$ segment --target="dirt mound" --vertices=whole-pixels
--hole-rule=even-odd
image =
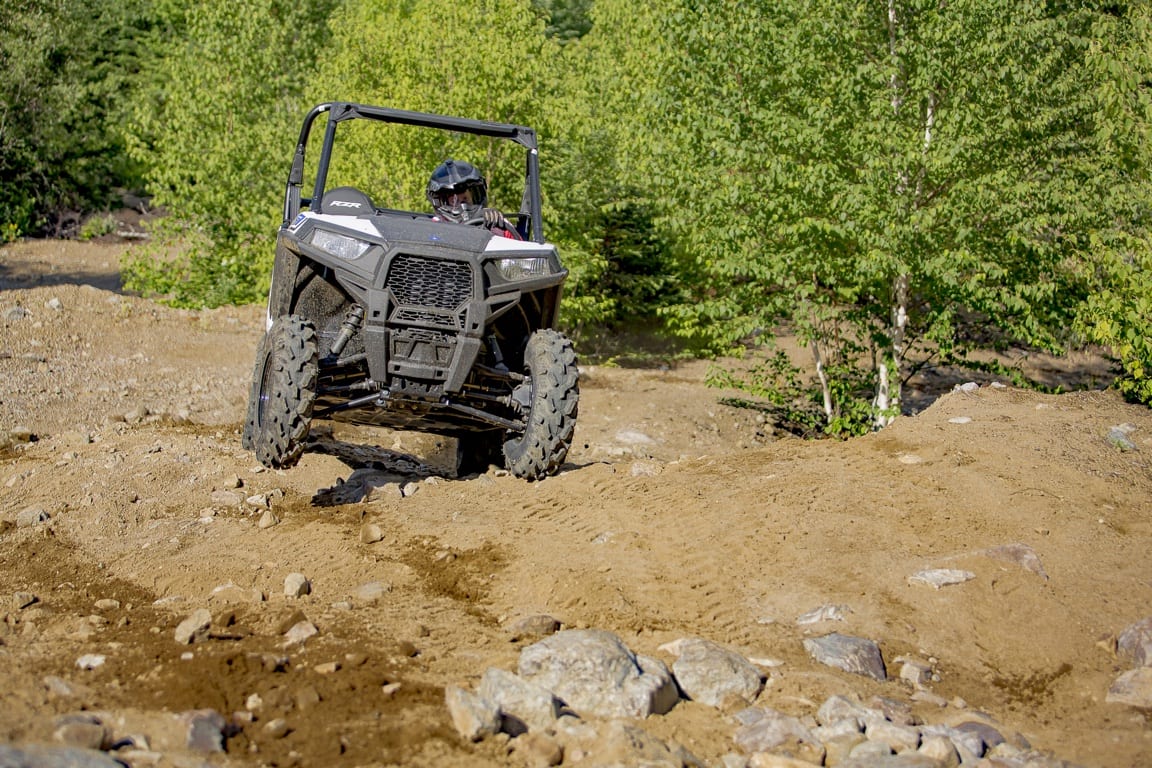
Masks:
[[[58,716],[82,710],[116,712],[122,719],[210,708],[246,723],[228,742],[227,765],[520,765],[504,739],[465,744],[454,731],[444,705],[444,686],[474,687],[487,667],[512,668],[527,642],[506,627],[527,615],[550,614],[565,626],[611,630],[638,652],[661,658],[660,646],[686,636],[704,637],[752,657],[777,659],[759,703],[807,716],[830,694],[909,700],[922,720],[941,721],[958,711],[982,711],[1060,758],[1095,767],[1152,764],[1152,738],[1147,711],[1104,701],[1109,687],[1126,666],[1112,651],[1110,637],[1151,614],[1152,412],[1104,391],[1043,395],[992,384],[950,393],[880,433],[848,442],[807,442],[777,435],[757,412],[721,405],[723,393],[703,387],[704,363],[644,369],[584,366],[576,443],[563,473],[531,484],[495,471],[461,480],[451,477],[445,440],[343,427],[322,430],[297,469],[266,472],[240,447],[239,432],[263,307],[182,312],[118,292],[118,245],[40,241],[0,249],[0,438],[16,430],[0,457],[0,682],[0,741],[50,741]],[[819,665],[804,651],[803,639],[833,631],[876,640],[894,671],[896,657],[922,658],[934,673],[923,696],[894,674],[882,683]],[[714,765],[732,750],[730,714],[691,701],[641,725]],[[196,608],[210,609],[214,630],[203,643],[179,645],[174,630]],[[935,569],[966,571],[971,579],[936,589],[911,577]],[[319,633],[302,644],[286,644],[284,632],[304,619]],[[310,579],[311,593],[287,598],[283,583],[294,572]],[[76,666],[85,654],[105,657],[93,670]],[[825,606],[835,607],[810,624],[796,620]],[[282,717],[284,730],[263,728]]]

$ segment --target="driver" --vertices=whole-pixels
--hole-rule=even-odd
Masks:
[[[433,172],[427,186],[426,195],[436,213],[436,218],[456,223],[480,222],[490,230],[506,237],[521,239],[519,234],[498,209],[484,207],[487,201],[487,183],[476,167],[467,162],[448,159],[439,165]]]

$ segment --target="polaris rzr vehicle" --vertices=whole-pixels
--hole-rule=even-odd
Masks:
[[[572,442],[579,398],[577,363],[572,342],[554,328],[567,271],[543,233],[536,133],[532,128],[341,102],[318,104],[305,117],[288,178],[268,303],[266,332],[258,346],[242,443],[268,468],[288,468],[299,462],[313,419],[431,433],[457,439],[460,474],[502,464],[513,476],[535,481],[559,470]],[[371,121],[471,135],[493,143],[514,142],[525,153],[519,210],[506,216],[488,208],[463,221],[448,221],[432,212],[381,207],[361,188],[329,185],[330,168],[341,149],[337,141],[352,121]],[[327,115],[318,159],[306,163],[305,155],[314,121]],[[305,168],[314,169],[310,196],[303,196]],[[491,229],[493,211],[507,231]]]

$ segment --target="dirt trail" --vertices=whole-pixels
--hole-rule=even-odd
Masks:
[[[804,637],[834,631],[877,640],[894,679],[900,655],[933,660],[939,680],[929,686],[950,705],[914,704],[925,721],[942,721],[964,708],[985,712],[1063,760],[1106,768],[1152,765],[1149,713],[1104,701],[1110,684],[1126,668],[1107,647],[1121,629],[1152,614],[1152,412],[1104,391],[1046,395],[993,386],[949,394],[878,434],[845,443],[779,437],[752,411],[721,405],[719,392],[703,387],[704,363],[653,370],[584,366],[576,446],[560,476],[529,484],[496,472],[459,481],[447,475],[443,440],[355,428],[318,429],[318,444],[290,472],[263,471],[238,441],[253,353],[262,327],[262,307],[182,312],[116,292],[119,246],[40,241],[0,249],[0,439],[18,427],[38,439],[0,452],[0,641],[0,741],[50,740],[54,716],[81,709],[138,713],[209,708],[232,714],[258,693],[265,718],[281,712],[293,729],[280,739],[250,728],[230,740],[226,765],[519,765],[499,739],[466,745],[454,732],[444,706],[444,685],[475,686],[488,666],[514,669],[523,640],[506,629],[515,619],[546,612],[569,626],[613,630],[638,652],[666,658],[659,646],[685,636],[702,636],[754,657],[780,660],[759,702],[801,716],[835,693],[911,700],[912,688],[896,679],[881,683],[819,665],[802,648]],[[652,734],[679,742],[712,765],[733,748],[727,714],[683,701],[670,713],[642,724]],[[199,606],[235,617],[227,632],[190,648],[173,642],[175,625]],[[937,590],[908,580],[924,568],[957,568],[975,573],[974,580]],[[321,632],[300,649],[283,648],[283,626],[300,610]],[[409,495],[387,486],[364,496],[362,464],[396,470]],[[823,605],[845,606],[844,620],[798,626],[796,618]],[[288,600],[283,579],[296,571],[312,580],[312,594]],[[42,683],[51,674],[76,684],[74,696],[59,696]],[[1119,451],[1106,435],[1124,423],[1136,450]],[[1038,560],[1011,562],[1003,546],[1025,544]],[[75,660],[88,652],[108,657],[98,670],[79,670]],[[49,522],[20,527],[16,517],[31,508],[44,511]],[[381,541],[363,543],[365,524],[380,526]],[[269,528],[259,497],[263,494],[279,522]],[[39,602],[17,608],[14,593],[34,593]],[[341,669],[326,675],[315,668],[335,660]]]

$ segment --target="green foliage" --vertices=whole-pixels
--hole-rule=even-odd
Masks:
[[[897,23],[890,28],[883,4],[800,2],[757,2],[753,11],[734,1],[695,5],[667,19],[669,34],[684,55],[672,77],[662,112],[674,116],[672,151],[662,156],[681,193],[672,218],[708,280],[672,317],[679,330],[726,349],[786,322],[822,360],[829,429],[843,431],[842,414],[858,414],[863,401],[880,424],[885,406],[876,389],[866,398],[859,384],[889,382],[895,408],[911,354],[955,353],[958,341],[957,315],[975,312],[1003,334],[1029,345],[1058,351],[1088,283],[1078,266],[1094,230],[1109,225],[1113,213],[1098,204],[1116,177],[1101,171],[1092,72],[1083,64],[1095,15],[1087,10],[1001,0],[893,2]]]
[[[90,216],[80,228],[78,236],[80,240],[89,240],[101,237],[115,232],[117,227],[117,223],[114,217],[109,214]]]
[[[1101,119],[1098,130],[1102,149],[1101,162],[1113,169],[1109,176],[1115,180],[1108,190],[1108,208],[1117,211],[1113,226],[1102,230],[1093,240],[1085,269],[1091,271],[1094,286],[1077,319],[1077,328],[1092,341],[1107,346],[1123,370],[1116,385],[1132,400],[1152,406],[1152,265],[1152,185],[1148,176],[1152,165],[1152,57],[1152,10],[1144,3],[1121,4],[1116,13],[1098,18],[1089,62],[1101,85],[1095,93]]]
[[[532,0],[536,11],[548,22],[544,33],[563,42],[580,38],[591,30],[592,22],[590,11],[593,5],[592,0]]]
[[[161,250],[178,241],[188,249],[172,262],[149,252],[125,264],[125,285],[165,295],[178,305],[193,306],[259,301],[267,292],[274,234],[280,222],[280,203],[296,131],[308,106],[300,95],[309,72],[306,66],[288,66],[289,62],[310,61],[325,39],[329,2],[297,4],[286,0],[207,0],[182,6],[171,23],[185,34],[157,64],[153,78],[177,85],[140,102],[134,114],[132,156],[147,165],[146,178],[155,203],[171,213],[157,230]]]
[[[150,26],[147,0],[12,0],[0,16],[0,142],[0,226],[22,233],[60,232],[60,223],[68,212],[105,208],[114,187],[137,185],[136,169],[127,161],[120,131],[122,119],[141,65],[140,43]]]

